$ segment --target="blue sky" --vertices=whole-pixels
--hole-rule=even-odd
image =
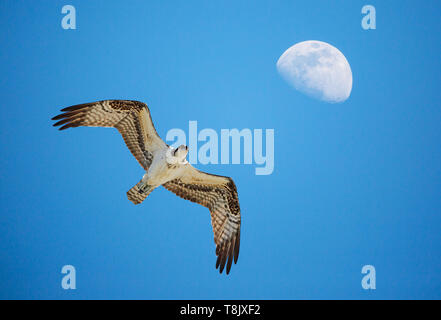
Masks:
[[[279,1],[50,1],[38,2],[1,0],[0,5],[0,49],[1,142],[0,289],[0,299],[412,299],[441,299],[441,161],[440,20],[441,4],[437,1]],[[58,132],[49,120],[64,106],[110,98],[147,101],[159,135],[164,138],[170,128],[188,129],[188,121],[197,119],[199,128],[275,129],[275,162],[273,175],[255,176],[253,165],[198,165],[198,169],[232,177],[237,185],[242,212],[241,250],[238,265],[233,265],[230,275],[219,274],[215,268],[215,251],[208,209],[179,198],[162,188],[156,189],[142,205],[134,207],[125,194],[144,174],[115,129],[81,128]],[[292,45],[303,40],[320,40],[334,45],[347,57],[353,72],[353,89],[350,98],[342,104],[329,104],[306,97],[285,83],[277,72],[276,63],[281,54]],[[368,31],[361,29],[361,9],[366,3],[376,6],[378,29]],[[61,8],[68,3],[76,7],[77,30],[61,29]],[[61,267],[70,264],[76,267],[77,290],[61,289]],[[361,267],[368,264],[376,267],[376,290],[361,289]]]

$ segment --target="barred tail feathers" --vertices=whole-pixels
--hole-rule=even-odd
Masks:
[[[136,205],[142,203],[145,199],[155,188],[155,186],[152,186],[145,184],[142,180],[139,182],[127,192],[127,195],[128,199]]]

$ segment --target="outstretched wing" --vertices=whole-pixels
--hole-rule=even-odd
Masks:
[[[60,131],[72,127],[84,126],[99,127],[115,127],[121,134],[127,146],[133,155],[144,169],[147,170],[152,162],[154,152],[167,146],[163,140],[158,135],[154,127],[147,105],[139,101],[119,100],[105,100],[84,104],[76,105],[62,109],[63,113],[51,119],[54,120],[60,120],[53,125],[60,126]]]
[[[163,184],[166,189],[185,199],[202,205],[210,209],[212,228],[213,228],[217,259],[216,268],[220,267],[221,274],[226,264],[226,273],[229,273],[234,258],[235,264],[238,259],[240,244],[240,231],[241,217],[237,191],[236,187],[232,179],[228,177],[214,175],[202,172],[187,164],[185,168],[185,173],[179,178]]]

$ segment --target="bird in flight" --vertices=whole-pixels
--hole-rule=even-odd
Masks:
[[[138,101],[124,100],[105,100],[77,105],[62,109],[62,113],[52,118],[52,120],[59,120],[52,126],[61,126],[59,130],[82,126],[97,127],[115,127],[122,136],[127,146],[133,155],[146,172],[140,181],[127,192],[128,199],[136,205],[142,203],[153,190],[161,185],[178,196],[196,203],[208,208],[210,212],[217,257],[216,266],[221,274],[226,266],[226,273],[229,274],[232,262],[237,263],[239,253],[241,217],[237,191],[235,184],[231,178],[202,172],[193,167],[186,159],[189,147],[182,145],[174,149],[166,144],[158,135],[153,124],[148,106],[144,103]]]

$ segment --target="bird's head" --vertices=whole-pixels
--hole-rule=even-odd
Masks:
[[[182,145],[180,145],[180,146],[173,150],[172,153],[173,157],[176,157],[178,161],[179,162],[183,162],[185,159],[188,153],[188,146]]]

